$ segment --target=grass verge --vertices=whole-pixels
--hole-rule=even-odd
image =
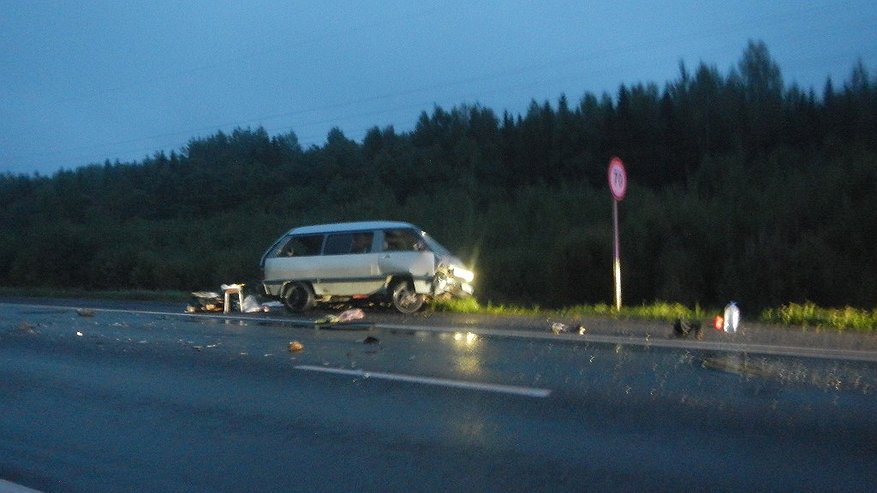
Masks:
[[[526,307],[511,305],[481,305],[473,299],[439,301],[432,305],[434,310],[439,311],[462,313],[479,313],[499,315],[517,315],[538,316],[553,315],[567,317],[599,316],[604,317],[671,321],[677,319],[709,321],[724,310],[720,308],[707,309],[697,306],[692,308],[678,303],[658,302],[636,306],[623,306],[619,312],[612,306],[606,304],[580,305],[553,310],[543,309],[538,306]],[[874,332],[877,328],[877,309],[869,310],[847,307],[837,309],[819,307],[812,303],[799,304],[791,303],[777,308],[769,308],[762,311],[756,319],[763,323],[808,328],[832,329],[840,331],[849,330],[860,332]]]
[[[761,314],[761,320],[768,323],[776,323],[784,325],[796,325],[804,327],[829,328],[837,330],[851,330],[859,332],[873,332],[877,326],[877,309],[870,310],[860,309],[848,306],[843,308],[825,308],[819,307],[813,303],[808,302],[803,304],[792,303],[776,308],[764,310]]]

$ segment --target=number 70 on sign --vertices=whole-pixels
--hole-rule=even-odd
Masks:
[[[611,192],[616,201],[620,201],[623,199],[626,193],[627,181],[626,171],[623,163],[619,157],[613,157],[610,162],[608,170],[608,180]]]

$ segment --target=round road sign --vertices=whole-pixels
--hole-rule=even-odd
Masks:
[[[613,157],[610,162],[608,170],[608,178],[610,189],[615,200],[620,201],[623,199],[626,193],[627,182],[626,171],[623,163],[619,157]]]

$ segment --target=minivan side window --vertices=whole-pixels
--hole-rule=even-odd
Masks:
[[[422,239],[413,231],[409,229],[398,229],[394,230],[385,230],[384,235],[385,242],[384,247],[384,251],[417,251],[424,250],[424,245]]]
[[[344,233],[330,234],[327,236],[326,243],[323,253],[325,255],[336,255],[366,253],[371,252],[374,232],[356,232],[354,233]]]
[[[319,255],[321,250],[323,237],[322,235],[310,235],[306,236],[295,236],[290,239],[281,250],[278,255],[282,257],[287,256],[314,256]]]

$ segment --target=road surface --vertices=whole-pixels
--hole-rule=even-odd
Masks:
[[[785,490],[863,491],[877,483],[877,356],[867,351],[849,351],[817,357],[798,350],[741,351],[712,341],[638,341],[628,337],[539,333],[468,324],[456,327],[391,323],[396,319],[375,315],[382,322],[318,327],[284,315],[234,316],[184,315],[163,305],[115,305],[107,310],[18,302],[0,306],[0,479],[42,491],[377,491]],[[301,351],[289,351],[293,340],[301,343]]]

